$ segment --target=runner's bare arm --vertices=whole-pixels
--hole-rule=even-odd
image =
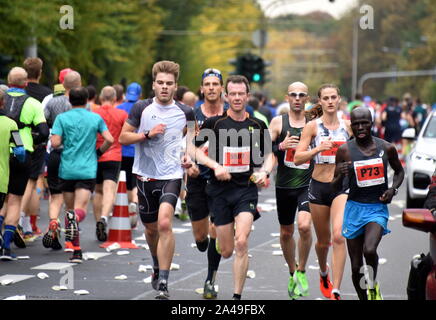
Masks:
[[[296,148],[296,151],[294,157],[294,162],[297,166],[302,164],[312,159],[317,153],[321,151],[318,147],[308,150],[310,144],[312,139],[316,134],[316,121],[310,121],[304,128],[301,135],[300,140]]]
[[[114,142],[114,138],[113,137],[109,131],[110,130],[105,130],[107,131],[103,131],[101,134],[104,139],[104,140],[103,144],[99,148],[102,153],[106,152],[110,147],[113,143]]]
[[[348,175],[349,166],[351,165],[351,160],[349,155],[348,148],[346,144],[342,145],[338,149],[336,156],[336,165],[335,170],[334,177],[330,184],[333,189],[333,190],[337,191],[341,189],[343,180],[346,175]]]
[[[393,181],[392,183],[392,187],[386,190],[380,198],[383,203],[390,203],[393,197],[396,193],[395,190],[399,188],[403,182],[404,176],[404,170],[402,165],[398,157],[398,153],[394,145],[389,143],[387,148],[388,160],[391,167],[394,171]]]
[[[57,148],[61,146],[62,144],[62,137],[59,135],[55,135],[53,134],[50,139],[52,147],[56,149]]]
[[[131,125],[126,121],[123,126],[121,133],[119,137],[119,142],[123,145],[128,145],[137,143],[142,141],[146,139],[145,135],[143,132],[137,133],[134,131],[138,128],[136,128]]]

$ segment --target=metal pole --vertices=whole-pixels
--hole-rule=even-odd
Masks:
[[[352,59],[352,95],[351,100],[354,100],[355,96],[357,92],[357,83],[358,61],[358,18],[356,19],[353,18],[353,32]]]
[[[391,78],[406,77],[427,76],[436,75],[436,69],[432,70],[432,69],[428,70],[421,70],[401,71],[379,72],[365,73],[359,80],[359,85],[358,83],[359,92],[363,93],[363,86],[364,82],[370,79],[379,78]]]

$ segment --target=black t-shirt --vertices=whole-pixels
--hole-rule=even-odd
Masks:
[[[49,88],[40,84],[32,82],[29,82],[26,87],[25,90],[28,95],[32,97],[41,102],[42,102],[45,97],[53,93]]]
[[[208,151],[208,156],[222,165],[231,173],[232,179],[228,182],[222,182],[217,180],[214,174],[211,178],[211,183],[218,184],[226,184],[230,183],[240,186],[247,186],[251,184],[250,177],[253,172],[253,167],[260,167],[263,163],[264,157],[271,152],[271,139],[267,127],[263,121],[252,117],[246,117],[244,121],[235,121],[225,113],[223,115],[209,118],[203,123],[199,134],[194,141],[197,147],[208,141],[209,142]]]

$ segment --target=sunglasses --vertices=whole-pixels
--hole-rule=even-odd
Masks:
[[[290,97],[297,98],[297,97],[299,98],[303,98],[308,96],[308,94],[303,92],[288,92],[288,96]]]
[[[215,73],[216,74],[221,74],[221,71],[217,69],[213,68],[207,68],[209,69],[204,70],[203,74]]]

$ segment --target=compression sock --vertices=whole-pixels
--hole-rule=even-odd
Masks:
[[[82,209],[76,209],[74,210],[76,217],[76,219],[77,223],[78,223],[84,220],[86,216],[86,211]]]
[[[214,284],[216,273],[218,269],[221,258],[221,256],[216,250],[216,239],[212,238],[210,238],[209,243],[207,255],[208,257],[208,272],[207,276],[206,281],[209,281]]]
[[[200,241],[196,241],[196,244],[199,251],[202,252],[206,251],[208,248],[209,243],[209,239],[207,236],[204,240]]]
[[[10,244],[13,239],[15,231],[16,231],[16,227],[12,225],[5,225],[5,230],[3,236],[3,248],[10,249]]]
[[[169,270],[160,270],[159,273],[159,282],[163,281],[164,279],[167,283],[168,282],[169,274]]]

